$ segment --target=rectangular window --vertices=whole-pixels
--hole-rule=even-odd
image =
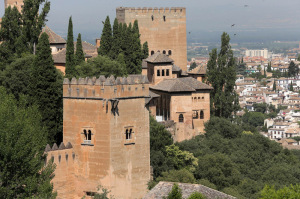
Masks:
[[[124,135],[125,133],[124,138],[125,136],[125,141],[124,145],[133,145],[135,144],[134,129],[132,126],[127,126],[129,127],[125,127],[124,131],[125,129]]]
[[[169,69],[167,69],[166,72],[166,76],[167,76],[171,75],[169,73]]]
[[[193,112],[193,119],[198,119],[198,112],[199,111],[195,110]]]
[[[165,70],[163,68],[162,72],[162,76],[165,76]]]
[[[157,76],[160,76],[160,70],[157,70]]]

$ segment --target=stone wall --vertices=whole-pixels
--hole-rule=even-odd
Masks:
[[[72,144],[72,154],[75,154],[73,169],[71,174],[74,180],[69,187],[64,179],[70,174],[61,171],[66,171],[61,166],[66,167],[60,162],[55,162],[57,165],[56,176],[53,181],[54,185],[54,189],[58,192],[58,198],[80,198],[84,196],[88,196],[97,192],[97,187],[100,185],[110,190],[112,195],[116,198],[126,199],[133,198],[141,198],[147,191],[147,183],[150,179],[150,151],[149,128],[149,111],[145,105],[145,99],[149,97],[149,87],[147,77],[139,75],[135,75],[125,78],[106,78],[102,75],[99,79],[93,78],[82,78],[69,80],[65,78],[63,87],[64,105],[63,138],[63,142]],[[57,155],[63,152],[58,150],[55,155],[51,150],[48,156]]]
[[[149,51],[149,55],[151,55],[151,51],[155,52],[159,51],[162,53],[168,54],[182,70],[187,71],[187,49],[186,26],[186,9],[182,7],[176,8],[136,8],[120,7],[116,9],[116,16],[119,22],[126,23],[132,23],[136,20],[138,20],[139,28],[141,36],[141,41],[143,44],[146,40],[148,43]]]
[[[6,8],[10,6],[12,6],[10,7],[16,6],[18,9],[20,13],[24,4],[23,0],[4,0],[5,9]]]

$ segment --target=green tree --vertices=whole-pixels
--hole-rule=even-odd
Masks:
[[[217,53],[217,49],[213,49],[211,53],[210,52],[210,57],[207,66],[207,83],[211,85],[213,89],[210,94],[211,98],[211,112],[213,116],[223,117],[228,118],[232,116],[232,112],[236,112],[239,108],[236,99],[237,95],[234,89],[236,77],[236,65],[235,60],[233,56],[233,52],[229,43],[230,39],[229,35],[224,32],[221,38],[221,49],[218,55]]]
[[[273,91],[276,91],[276,79],[274,79],[273,86]]]
[[[148,42],[146,42],[148,41],[144,42],[142,52],[143,50],[143,59],[144,59],[148,58],[149,54]]]
[[[5,13],[2,19],[0,33],[0,39],[3,43],[1,45],[6,47],[9,53],[9,56],[16,52],[16,47],[17,49],[16,43],[18,39],[21,35],[22,33],[21,28],[22,22],[21,15],[15,5],[12,9],[9,5],[9,7],[5,9]]]
[[[182,199],[182,192],[178,185],[179,184],[174,184],[171,191],[168,195],[167,199]]]
[[[48,134],[48,140],[50,143],[56,141],[59,143],[62,141],[62,77],[54,66],[51,51],[47,33],[43,33],[40,38],[37,47],[37,51],[36,56],[34,62],[33,72],[32,73],[33,77],[31,86],[32,92],[32,96],[33,100],[38,106],[42,116],[42,120],[47,130]]]
[[[19,101],[16,101],[12,95],[7,94],[4,88],[0,86],[0,121],[1,125],[0,134],[0,194],[1,198],[57,198],[53,192],[53,187],[50,181],[54,177],[53,173],[54,169],[52,162],[48,162],[48,164],[44,165],[46,157],[45,158],[44,150],[47,142],[46,129],[43,128],[39,112],[36,106],[27,106],[29,100],[25,96],[21,96]]]
[[[253,104],[253,107],[256,113],[257,112],[266,113],[266,112],[268,109],[268,105],[265,103],[257,103]]]
[[[294,76],[298,75],[299,71],[299,69],[297,65],[292,61],[291,61],[288,68],[288,76],[291,77],[296,77]]]
[[[66,62],[65,69],[66,67],[65,73],[66,71],[66,77],[72,78],[72,77],[76,76],[75,67],[75,60],[74,49],[74,45],[73,28],[72,17],[69,18],[68,33],[67,39],[66,56]]]
[[[121,51],[121,33],[119,29],[119,24],[117,18],[115,18],[113,26],[113,29],[112,40],[110,52],[109,54],[110,58],[115,59],[116,59]]]
[[[189,199],[206,199],[206,197],[202,195],[202,194],[198,192],[195,192],[191,194],[188,198]]]
[[[100,47],[98,49],[98,54],[104,56],[109,56],[110,51],[112,46],[112,32],[110,20],[108,15],[106,18],[102,32],[100,44]]]
[[[291,81],[289,89],[290,91],[294,91],[293,86],[293,85],[292,81]]]
[[[85,60],[82,44],[81,35],[79,32],[76,45],[75,61],[75,65],[79,65],[81,62],[85,61]]]
[[[260,197],[260,199],[293,199],[300,198],[300,185],[298,184],[294,185],[290,185],[289,187],[286,186],[282,188],[277,190],[272,185],[271,187],[267,185],[264,188],[261,192]]]
[[[255,127],[262,126],[263,126],[264,122],[265,116],[262,112],[248,112],[244,114],[242,118],[243,122],[247,123]]]
[[[272,72],[271,66],[271,62],[269,62],[267,68],[267,72]]]
[[[173,144],[173,140],[171,134],[167,131],[163,125],[158,123],[154,118],[150,116],[150,163],[153,168],[153,175],[154,179],[159,176],[160,176],[162,172],[167,171],[169,168],[166,158],[166,146]]]
[[[197,65],[194,61],[190,66],[189,70],[191,71],[192,70],[197,67]]]
[[[1,85],[5,87],[7,91],[8,92],[13,94],[17,100],[19,99],[21,95],[30,95],[32,91],[30,87],[30,85],[32,81],[33,76],[31,75],[32,73],[33,65],[35,57],[34,55],[30,54],[28,54],[23,57],[15,59],[11,64],[7,65],[5,69],[2,74],[2,76],[0,72],[0,78],[2,81]]]
[[[162,176],[158,177],[156,180],[156,182],[163,181],[173,182],[190,183],[195,183],[196,181],[194,177],[193,173],[185,169],[180,169],[182,170],[173,170],[162,172]]]
[[[267,77],[266,73],[266,69],[264,69],[264,75],[263,75],[265,79]]]

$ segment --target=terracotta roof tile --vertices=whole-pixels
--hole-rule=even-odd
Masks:
[[[60,36],[53,31],[47,26],[45,26],[42,31],[43,32],[44,32],[49,36],[49,40],[50,44],[66,44],[66,41]]]
[[[146,61],[146,62],[155,63],[172,63],[175,61],[168,56],[159,52],[157,52],[147,58]]]
[[[164,80],[151,88],[151,89],[156,90],[157,90],[168,92],[194,92],[197,90],[210,90],[213,88],[208,85],[198,81],[195,79],[191,77],[184,77],[186,78],[167,79]]]

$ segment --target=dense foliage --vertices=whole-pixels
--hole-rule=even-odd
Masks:
[[[235,83],[236,79],[236,62],[233,56],[233,52],[229,43],[230,39],[229,35],[224,32],[221,38],[221,49],[219,53],[217,53],[217,49],[213,49],[211,53],[210,52],[210,57],[207,66],[207,83],[211,85],[213,88],[210,93],[211,100],[210,101],[211,109],[211,114],[214,116],[229,118],[231,117],[233,112],[236,112],[239,108],[238,100],[238,96],[234,90]]]
[[[273,186],[278,189],[291,184],[300,183],[300,156],[293,152],[283,148],[278,144],[259,134],[247,124],[242,125],[233,123],[226,119],[214,117],[206,124],[206,134],[176,144],[181,151],[188,151],[198,160],[198,164],[195,170],[187,170],[188,166],[193,164],[191,162],[183,168],[176,168],[168,163],[162,172],[155,171],[158,167],[153,167],[156,175],[156,181],[161,181],[165,180],[179,182],[199,183],[235,196],[239,198],[258,198],[262,189],[267,185]],[[159,148],[163,150],[161,153],[165,153],[163,147]],[[165,155],[165,159],[167,160],[169,156]],[[157,149],[154,153],[160,153]],[[257,112],[259,115],[264,113]],[[152,136],[156,136],[152,132]]]
[[[5,9],[5,13],[2,19],[1,25],[0,36],[1,43],[0,48],[0,59],[1,63],[0,65],[0,69],[4,68],[3,64],[11,63],[16,57],[20,57],[22,53],[27,53],[25,52],[33,53],[38,42],[38,39],[43,28],[45,24],[47,15],[50,9],[50,2],[43,0],[24,0],[24,5],[21,13],[18,12],[17,8],[13,8],[9,7]],[[43,8],[40,7],[44,4]]]
[[[293,77],[297,76],[299,72],[299,68],[298,65],[297,65],[292,61],[291,61],[288,68],[288,75],[289,77]]]
[[[55,194],[52,193],[53,187],[50,181],[53,177],[54,165],[50,161],[45,168],[44,166],[45,158],[44,151],[47,140],[46,130],[43,126],[42,119],[37,106],[28,106],[28,98],[24,96],[19,96],[19,101],[16,100],[12,94],[7,94],[4,88],[0,86],[0,121],[1,125],[0,134],[0,198],[55,198]]]
[[[98,50],[98,54],[104,56],[108,56],[113,60],[117,60],[120,56],[123,57],[124,62],[126,66],[126,74],[137,74],[141,73],[142,67],[141,69],[142,59],[146,58],[148,51],[148,44],[144,43],[142,47],[141,45],[140,36],[138,24],[137,19],[132,26],[131,22],[128,26],[126,24],[118,23],[117,19],[114,20],[113,29],[111,26],[108,15],[105,21],[101,37],[100,46]]]
[[[277,190],[273,187],[271,187],[267,185],[264,188],[261,193],[260,199],[293,199],[300,198],[300,185],[298,184],[294,185],[290,185],[289,187],[286,186],[282,188]]]

